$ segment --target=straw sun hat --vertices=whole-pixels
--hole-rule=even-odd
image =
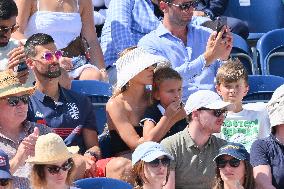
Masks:
[[[117,89],[121,89],[125,84],[139,73],[148,67],[154,64],[169,64],[169,60],[161,56],[151,54],[147,52],[143,49],[138,47],[128,52],[118,59],[115,64],[117,71],[117,82],[116,87]]]
[[[35,156],[33,157],[28,158],[27,161],[28,163],[39,164],[51,164],[59,162],[71,158],[74,154],[78,152],[79,148],[78,146],[67,147],[64,142],[62,138],[58,135],[54,133],[50,133],[48,134],[39,136],[36,142],[35,149]]]
[[[34,92],[35,88],[36,87],[25,87],[20,83],[19,79],[15,77],[14,72],[11,70],[7,70],[0,72],[0,98],[7,97],[5,96],[14,95],[23,92],[27,93],[31,95]]]

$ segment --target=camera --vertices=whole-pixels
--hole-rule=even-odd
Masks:
[[[17,68],[17,72],[20,72],[25,70],[29,68],[28,67],[25,61],[26,60],[20,60],[22,61],[18,64]]]

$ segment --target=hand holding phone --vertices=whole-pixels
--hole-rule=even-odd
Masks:
[[[20,72],[25,70],[29,68],[28,67],[25,61],[26,60],[20,60],[22,61],[18,64],[17,68],[17,72]]]

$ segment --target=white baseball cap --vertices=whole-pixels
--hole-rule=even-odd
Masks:
[[[190,95],[188,99],[184,108],[188,116],[192,111],[197,110],[202,107],[210,109],[218,109],[227,108],[228,112],[229,111],[233,110],[234,106],[234,105],[229,102],[226,102],[222,100],[218,94],[210,90],[200,90]]]

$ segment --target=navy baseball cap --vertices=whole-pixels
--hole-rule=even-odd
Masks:
[[[2,150],[0,150],[0,179],[11,179],[12,177],[12,176],[10,172],[10,167],[8,155]]]
[[[214,158],[214,161],[219,157],[223,155],[229,155],[237,159],[241,160],[245,160],[249,161],[250,157],[249,153],[247,151],[243,145],[239,143],[236,143],[230,142],[220,148],[219,151],[218,155]]]

